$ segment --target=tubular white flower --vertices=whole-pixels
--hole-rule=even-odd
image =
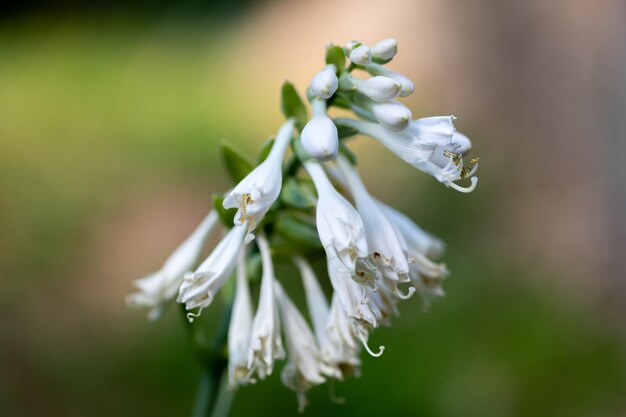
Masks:
[[[250,371],[248,367],[248,353],[252,321],[252,305],[246,273],[245,262],[245,250],[241,249],[239,254],[238,263],[236,272],[237,276],[236,289],[229,326],[228,337],[228,357],[229,361],[228,370],[228,381],[229,388],[233,389],[240,385],[247,384],[250,380]]]
[[[352,78],[355,83],[357,91],[370,99],[377,102],[386,102],[393,99],[399,94],[401,87],[401,83],[389,77],[381,76],[377,76],[364,80],[359,80]],[[411,116],[409,116],[410,121]]]
[[[393,132],[376,123],[344,118],[334,120],[340,124],[356,128],[359,132],[376,139],[403,160],[418,169],[431,175],[444,184],[461,192],[472,192],[476,186],[478,178],[472,177],[478,167],[478,163],[471,169],[463,167],[462,156],[455,150],[467,144],[462,140],[458,143],[454,141],[460,137],[454,135],[454,116],[442,116],[425,118],[414,120],[408,128],[400,132]],[[465,188],[458,185],[453,182],[463,178],[471,178],[471,185]],[[473,164],[478,160],[472,160]]]
[[[305,126],[301,135],[301,142],[306,152],[312,157],[318,160],[323,161],[334,159],[337,154],[339,145],[337,128],[331,119],[326,115],[326,104],[324,100],[316,99],[312,101],[313,113],[313,117]]]
[[[346,352],[345,343],[342,339],[343,335],[336,333],[345,331],[345,329],[337,327],[345,324],[342,322],[337,322],[337,317],[331,317],[331,312],[327,300],[311,267],[303,258],[295,257],[294,262],[298,268],[301,275],[308,307],[318,345],[326,363],[332,366],[332,375],[327,373],[328,376],[332,376],[339,379],[343,377],[342,369],[344,364],[353,365],[353,358]],[[344,322],[348,323],[347,316],[342,309],[341,313],[344,318]],[[349,324],[347,328],[349,332]],[[353,342],[351,346],[355,346]]]
[[[372,63],[365,66],[365,68],[370,74],[375,76],[380,75],[392,78],[399,82],[401,84],[401,88],[398,95],[401,97],[406,97],[413,93],[414,89],[414,85],[412,81],[405,76],[401,74],[391,70],[379,64],[375,63]]]
[[[186,273],[196,266],[207,239],[218,223],[219,218],[216,211],[212,210],[192,233],[169,257],[159,271],[135,281],[134,285],[139,291],[127,296],[126,301],[129,305],[150,309],[147,316],[151,320],[156,320],[161,316],[165,308],[175,297]]]
[[[308,161],[303,164],[315,184],[318,195],[318,202],[316,212],[316,221],[319,237],[328,257],[337,257],[347,270],[353,273],[357,258],[365,257],[368,253],[367,244],[362,220],[356,210],[342,195],[337,192],[330,182],[323,169],[317,162]]]
[[[372,55],[370,48],[365,45],[360,45],[350,51],[349,55],[349,59],[355,64],[360,65],[366,65],[371,63]]]
[[[375,263],[390,287],[392,291],[396,291],[398,283],[409,281],[409,262],[406,242],[395,226],[385,215],[376,202],[367,191],[356,170],[345,157],[341,156],[337,160],[338,167],[346,180],[349,187],[359,213],[364,223],[370,257]]]
[[[256,371],[259,377],[263,379],[272,373],[275,359],[283,359],[285,355],[280,334],[280,324],[275,297],[274,286],[275,278],[269,245],[265,236],[262,234],[257,237],[257,242],[262,260],[263,271],[260,294],[258,309],[253,320],[248,355],[248,366],[251,374]]]
[[[179,290],[177,301],[185,304],[187,310],[191,310],[197,308],[201,308],[196,314],[188,313],[188,319],[191,321],[200,314],[202,309],[210,305],[215,295],[227,280],[230,276],[236,264],[237,256],[243,245],[246,232],[246,228],[242,226],[234,226],[220,242],[205,261],[197,268],[195,272],[190,272],[185,275]]]
[[[274,281],[275,291],[283,323],[287,349],[287,363],[281,371],[281,381],[289,388],[297,392],[299,411],[303,411],[307,403],[305,393],[310,388],[325,382],[324,375],[330,376],[335,375],[335,370],[324,362],[313,335],[312,331],[304,318],[277,281]]]
[[[338,296],[336,293],[332,296],[330,309],[326,326],[326,331],[330,342],[334,349],[329,352],[331,363],[337,365],[342,372],[342,376],[357,375],[360,373],[359,347],[354,340],[356,336],[353,332],[350,320],[341,304]]]
[[[379,41],[371,48],[372,52],[372,57],[386,62],[391,60],[397,53],[397,40],[390,38]]]
[[[328,255],[327,258],[327,267],[329,278],[335,294],[336,294],[347,316],[360,323],[365,327],[369,328],[379,326],[374,314],[368,305],[369,299],[365,287],[359,284],[352,279],[352,272],[344,266],[342,262],[337,257]]]
[[[282,161],[292,135],[294,127],[294,121],[290,119],[279,130],[273,146],[267,158],[240,182],[225,198],[223,204],[224,208],[238,208],[234,221],[235,224],[246,224],[250,232],[255,229],[256,225],[264,216],[278,197],[282,186]]]
[[[310,86],[310,90],[313,96],[323,99],[328,99],[334,94],[338,87],[338,79],[336,73],[337,69],[333,64],[325,65],[325,68],[316,74],[312,80]]]
[[[441,256],[445,250],[445,243],[440,239],[431,235],[423,230],[407,216],[399,211],[377,200],[377,202],[389,219],[393,222],[404,237],[408,247],[414,251],[424,254],[431,258],[437,258]]]

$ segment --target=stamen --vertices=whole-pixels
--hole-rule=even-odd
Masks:
[[[198,313],[188,312],[186,315],[187,318],[190,323],[193,323],[195,318],[199,317],[204,307],[202,305],[197,312]]]
[[[416,290],[414,287],[410,286],[407,291],[409,291],[405,294],[404,295],[398,287],[395,292],[398,297],[404,300],[407,300],[411,298],[416,291]]]
[[[383,353],[385,349],[385,346],[379,346],[379,351],[376,353],[373,352],[368,345],[363,335],[359,332],[358,336],[362,343],[366,351],[373,357],[380,357]]]
[[[450,181],[445,184],[457,191],[465,193],[469,193],[473,191],[476,187],[478,181],[478,177],[472,177],[471,180],[472,184],[471,185],[467,187],[463,187],[451,181]]]

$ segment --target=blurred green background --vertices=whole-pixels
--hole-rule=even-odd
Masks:
[[[456,193],[400,162],[371,139],[359,138],[353,144],[369,189],[448,242],[445,260],[453,274],[445,286],[448,296],[423,315],[417,300],[405,301],[393,326],[376,331],[370,340],[388,348],[380,359],[363,356],[363,376],[335,385],[336,394],[348,400],[343,406],[331,403],[326,385],[310,391],[306,415],[413,416],[626,416],[626,330],[625,325],[626,171],[623,167],[626,96],[626,8],[623,2],[515,1],[336,1],[294,2],[278,0],[234,2],[81,2],[7,3],[0,18],[0,416],[188,416],[199,374],[177,310],[157,323],[146,323],[143,313],[127,309],[123,301],[133,279],[158,268],[170,251],[192,230],[211,204],[211,195],[230,186],[218,156],[219,139],[227,138],[252,155],[280,123],[279,87],[287,77],[303,92],[311,76],[322,66],[324,45],[358,39],[370,44],[388,36],[398,38],[400,54],[390,66],[413,78],[417,91],[407,101],[416,117],[454,113],[459,128],[473,139],[474,155],[481,157],[479,189],[469,196]],[[297,415],[296,396],[281,385],[277,371],[270,380],[241,390],[236,394],[232,416]],[[279,278],[298,294],[294,271],[283,270]],[[203,313],[208,324],[219,321],[219,304]]]

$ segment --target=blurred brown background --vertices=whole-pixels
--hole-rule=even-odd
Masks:
[[[453,274],[445,287],[449,296],[421,315],[417,301],[407,301],[393,327],[374,333],[373,340],[388,347],[381,359],[364,358],[363,376],[338,385],[335,390],[349,401],[344,405],[332,405],[324,387],[312,391],[309,415],[514,416],[626,416],[626,329],[624,324],[626,285],[626,171],[624,167],[626,119],[626,4],[620,0],[591,1],[326,1],[298,2],[278,1],[82,3],[8,3],[0,21],[0,416],[187,415],[190,409],[198,373],[176,310],[154,325],[123,304],[133,279],[155,269],[205,214],[213,193],[230,187],[217,153],[220,138],[228,138],[252,154],[280,124],[279,87],[287,77],[303,92],[313,74],[323,65],[324,45],[357,39],[370,44],[389,36],[399,40],[399,55],[390,65],[413,79],[417,90],[407,101],[415,117],[455,114],[458,128],[473,138],[473,155],[480,156],[479,187],[472,195],[459,195],[402,163],[373,141],[361,137],[354,143],[368,187],[384,201],[394,204],[448,243],[447,262]],[[239,391],[232,415],[296,415],[295,396],[273,380]]]

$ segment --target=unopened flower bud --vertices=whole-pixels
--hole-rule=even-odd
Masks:
[[[350,60],[354,63],[358,65],[366,65],[371,63],[372,56],[370,48],[364,45],[360,45],[351,51],[349,55]]]
[[[390,130],[395,131],[403,130],[408,127],[412,119],[411,111],[404,105],[396,101],[388,101],[390,102],[378,103],[372,103],[370,106],[371,112],[381,125]]]
[[[361,42],[354,40],[352,40],[350,41],[344,45],[343,50],[345,55],[349,56],[353,49],[357,48],[356,47],[361,45]]]
[[[379,64],[373,63],[366,66],[366,70],[372,75],[380,75],[392,78],[401,84],[401,88],[397,96],[404,97],[408,96],[413,93],[414,89],[414,84],[410,79],[403,75],[394,71],[390,70]]]
[[[390,61],[397,53],[397,40],[390,38],[381,41],[376,44],[371,48],[372,52],[372,57],[379,60],[386,62]]]
[[[357,91],[371,99],[378,102],[385,102],[391,100],[397,96],[401,88],[401,84],[397,81],[391,78],[383,76],[376,76],[366,80],[358,82],[357,87]]]
[[[336,158],[338,150],[338,134],[336,126],[330,118],[325,114],[320,115],[315,115],[305,126],[301,135],[301,142],[306,152],[315,159],[324,161]]]
[[[315,96],[324,99],[328,99],[334,94],[338,87],[338,79],[336,75],[336,67],[330,63],[321,71],[316,74],[312,80],[310,86],[310,91]]]

